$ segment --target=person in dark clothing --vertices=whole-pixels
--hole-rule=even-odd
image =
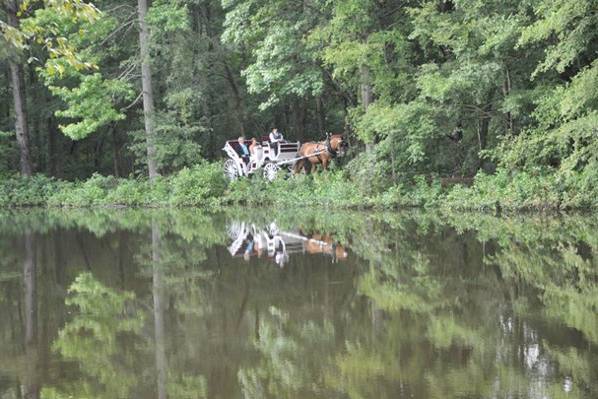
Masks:
[[[280,143],[284,142],[284,138],[281,132],[279,132],[277,128],[273,128],[269,135],[269,141],[274,149],[276,155],[277,153],[278,155],[279,147],[279,143]]]
[[[245,143],[245,138],[242,136],[238,138],[239,149],[240,155],[246,166],[247,165],[248,165],[250,161],[250,152],[246,144]]]
[[[269,135],[269,141],[272,143],[284,142],[284,138],[281,132],[279,132],[277,128],[273,128]]]

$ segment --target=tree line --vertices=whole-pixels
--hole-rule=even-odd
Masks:
[[[345,132],[350,138],[353,152],[347,169],[353,178],[377,188],[418,175],[473,176],[479,171],[507,170],[580,179],[587,185],[596,180],[598,145],[598,60],[597,0],[506,0],[163,0],[113,1],[3,0],[0,12],[2,35],[0,39],[0,173],[44,174],[68,179],[89,177],[94,172],[119,176],[168,174],[206,159],[218,159],[223,141],[239,135],[260,136],[276,125],[291,139],[303,141],[321,138],[325,131]]]

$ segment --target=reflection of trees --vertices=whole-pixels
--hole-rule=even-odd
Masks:
[[[59,268],[49,255],[48,242],[44,240],[25,223],[21,231],[8,234],[4,231],[0,233],[0,382],[0,397],[23,397],[34,398],[39,397],[41,385],[47,372],[48,358],[48,343],[53,327],[60,318],[59,312],[50,311],[56,302],[56,286],[55,273]],[[15,381],[15,385],[5,391],[6,376]]]
[[[140,229],[148,231],[149,244],[140,244],[136,259],[141,266],[142,274],[151,278],[150,298],[135,295],[131,292],[114,290],[102,284],[88,273],[81,274],[69,289],[73,296],[67,300],[67,304],[76,306],[77,314],[61,331],[54,347],[65,359],[79,364],[86,378],[82,384],[64,388],[64,392],[85,392],[91,397],[129,397],[137,390],[155,387],[156,397],[161,399],[166,397],[191,398],[206,397],[207,392],[204,378],[200,375],[188,375],[185,370],[177,369],[177,362],[168,362],[169,344],[168,322],[176,319],[177,304],[183,302],[182,309],[201,308],[201,303],[188,304],[189,300],[197,299],[197,296],[187,295],[186,287],[196,288],[198,284],[189,284],[196,274],[192,268],[206,258],[206,248],[219,241],[223,235],[208,224],[211,220],[202,214],[190,221],[166,219],[163,214],[156,214],[148,226],[144,222]],[[143,322],[148,319],[154,321],[149,335],[146,330],[148,326]],[[207,226],[202,231],[196,224],[198,218]],[[151,346],[141,345],[148,337],[153,337]],[[102,302],[102,306],[92,309],[92,304]],[[153,363],[147,362],[150,350]],[[151,375],[156,376],[145,381]],[[96,347],[103,348],[99,352]]]
[[[224,233],[219,227],[219,216],[211,216],[197,209],[90,209],[33,209],[19,212],[0,210],[0,234],[19,235],[27,230],[37,233],[43,233],[54,232],[59,229],[69,229],[85,231],[99,238],[116,231],[125,231],[135,233],[150,231],[154,220],[159,223],[163,232],[175,234],[188,241],[192,239],[204,239],[208,242],[213,242],[215,236],[224,237]]]
[[[26,371],[23,383],[23,393],[24,397],[33,399],[39,397],[39,385],[37,375],[38,355],[38,313],[37,266],[35,256],[35,237],[30,231],[26,231],[24,239],[25,247],[25,257],[23,267],[23,282],[24,290],[25,336],[24,334]]]
[[[132,389],[140,383],[134,371],[137,369],[135,347],[143,326],[144,315],[129,306],[135,298],[134,293],[115,291],[105,286],[88,273],[82,273],[69,288],[71,296],[66,300],[67,304],[76,308],[76,315],[64,326],[53,346],[67,361],[76,362],[84,378],[80,384],[63,387],[65,396],[67,392],[74,397],[109,398],[129,397]]]
[[[386,315],[385,331],[373,341],[368,336],[356,337],[336,359],[336,365],[329,373],[328,383],[354,397],[386,397],[368,390],[368,378],[397,383],[396,390],[408,390],[426,383],[429,391],[418,395],[434,398],[466,396],[485,397],[507,396],[540,397],[557,397],[565,394],[562,379],[573,381],[567,397],[584,397],[597,388],[590,382],[598,376],[587,371],[598,359],[575,346],[562,350],[565,338],[541,334],[549,319],[580,330],[590,342],[595,342],[597,298],[596,238],[588,234],[587,223],[573,218],[570,228],[538,222],[534,223],[489,218],[481,224],[479,214],[474,219],[478,224],[468,225],[466,218],[459,214],[451,221],[459,231],[473,230],[482,242],[490,242],[495,254],[486,257],[487,268],[496,265],[497,269],[475,270],[485,249],[473,240],[456,239],[446,227],[410,228],[404,222],[398,230],[387,230],[392,220],[374,228],[380,238],[376,255],[370,258],[370,269],[359,277],[358,288]],[[451,262],[451,255],[457,251],[464,262]],[[404,332],[400,325],[409,326]],[[412,220],[418,224],[417,214]],[[434,230],[435,237],[427,233]]]
[[[49,381],[41,391],[43,397],[85,396],[92,397],[235,397],[241,391],[247,397],[421,397],[432,398],[459,397],[595,397],[598,359],[596,352],[597,222],[589,218],[498,218],[479,215],[389,214],[270,212],[248,216],[304,231],[330,234],[352,251],[347,262],[340,265],[300,256],[285,270],[266,267],[258,261],[246,263],[211,247],[226,240],[224,225],[216,218],[192,210],[178,211],[105,211],[89,214],[53,212],[0,227],[0,234],[11,236],[40,222],[44,232],[58,225],[66,229],[45,244],[38,232],[31,241],[41,260],[31,265],[25,253],[13,256],[12,243],[0,239],[0,268],[0,352],[16,358],[14,370],[20,385],[43,385],[45,346],[63,322],[61,287],[68,287],[76,276],[69,299],[74,311],[54,345],[67,371],[59,382]],[[27,335],[27,297],[38,309],[38,339],[36,360],[26,363],[24,339]],[[59,241],[73,241],[72,229],[76,229],[90,262],[73,265],[73,255]],[[25,364],[33,365],[29,380]],[[54,259],[54,268],[47,266],[48,259]]]
[[[547,316],[578,330],[592,343],[598,344],[598,218],[579,216],[577,217],[547,218],[516,217],[505,220],[486,217],[464,219],[460,217],[451,217],[451,223],[461,229],[472,229],[481,239],[497,241],[498,249],[495,254],[487,259],[487,263],[497,265],[504,280],[517,289],[533,288],[537,291],[543,305],[543,311]]]
[[[313,397],[318,391],[317,387],[321,384],[319,372],[323,356],[332,351],[334,331],[332,324],[325,322],[322,326],[313,322],[295,323],[289,320],[289,315],[282,313],[279,309],[272,307],[269,311],[259,322],[259,336],[255,338],[253,344],[260,357],[257,366],[239,369],[238,376],[244,398],[270,398]]]
[[[7,397],[38,396],[42,383],[41,397],[124,397],[158,391],[161,397],[194,398],[207,396],[206,379],[197,373],[189,373],[185,363],[165,361],[173,347],[172,334],[167,327],[180,309],[181,314],[201,312],[208,305],[198,282],[210,275],[196,268],[207,256],[207,248],[224,239],[224,232],[214,225],[214,218],[193,210],[181,212],[143,211],[56,212],[1,213],[0,236],[9,238],[0,240],[0,369],[0,382],[6,370],[19,382],[19,388]],[[67,304],[72,306],[73,315],[64,326],[64,297],[68,286],[72,285]],[[57,356],[68,374],[56,373]],[[16,242],[27,249],[21,254],[11,250]],[[53,232],[36,244],[35,234]],[[155,225],[159,234],[153,242],[148,239]],[[41,291],[36,280],[39,269],[43,273]],[[38,254],[43,267],[38,269],[34,261]],[[158,249],[160,256],[152,260],[152,249]],[[21,238],[22,230],[38,231]],[[133,287],[137,294],[125,291],[124,287]],[[152,328],[141,320],[154,320]],[[55,353],[49,354],[52,339]],[[72,380],[62,380],[65,374],[71,376]],[[183,349],[177,356],[188,355]],[[48,356],[53,362],[48,370]],[[0,396],[4,398],[3,389],[0,385]],[[53,340],[59,327],[60,335]],[[13,267],[17,261],[22,267]]]
[[[152,251],[152,286],[154,326],[155,354],[157,377],[157,385],[158,399],[166,399],[166,381],[167,367],[165,343],[165,323],[164,318],[166,298],[164,290],[163,273],[160,263],[161,237],[160,227],[156,221],[152,221],[151,241]]]

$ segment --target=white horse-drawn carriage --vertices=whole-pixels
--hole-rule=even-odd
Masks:
[[[311,163],[311,171],[314,172],[316,164],[321,164],[325,171],[332,159],[343,156],[349,146],[342,134],[336,134],[326,133],[325,141],[303,143],[303,147],[300,142],[270,142],[267,137],[262,137],[259,141],[253,138],[248,148],[249,155],[243,155],[242,147],[238,140],[228,140],[223,149],[229,157],[224,164],[224,172],[231,181],[241,176],[250,176],[261,170],[265,178],[270,181],[274,180],[281,169],[290,169],[295,165],[296,172],[303,170],[307,173],[307,162]]]
[[[224,164],[224,170],[226,175],[229,179],[233,180],[241,176],[248,176],[262,170],[265,178],[271,181],[275,179],[279,171],[283,168],[291,168],[299,157],[297,156],[300,146],[300,142],[284,142],[272,143],[268,141],[255,141],[248,145],[250,149],[249,161],[246,163],[241,154],[241,148],[238,140],[228,140],[223,149],[229,157]]]

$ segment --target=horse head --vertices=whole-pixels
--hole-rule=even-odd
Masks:
[[[349,145],[347,140],[345,139],[343,134],[333,134],[327,133],[327,141],[331,150],[338,156],[341,157],[345,155],[348,149]]]

